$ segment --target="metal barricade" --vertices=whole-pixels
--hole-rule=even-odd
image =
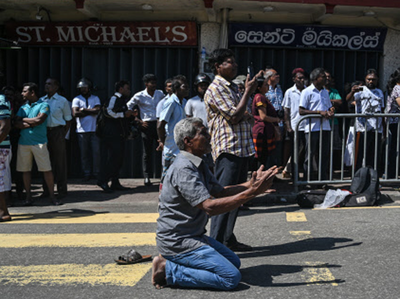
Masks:
[[[358,156],[362,154],[362,168],[366,166],[367,148],[367,137],[373,135],[374,141],[373,162],[373,166],[376,170],[380,169],[383,174],[380,178],[380,182],[385,183],[400,183],[399,174],[400,128],[400,114],[392,113],[376,113],[374,114],[335,114],[330,123],[330,129],[329,161],[322,161],[322,156],[323,128],[322,126],[323,116],[318,114],[314,115],[308,115],[301,117],[295,129],[294,136],[294,170],[293,174],[294,182],[294,191],[297,193],[300,185],[307,185],[340,184],[351,183],[355,173]],[[312,159],[310,150],[306,153],[308,155],[308,162],[306,172],[308,177],[299,178],[299,127],[302,122],[306,122],[310,133],[311,131],[311,118],[316,119],[320,122],[319,138],[317,179],[312,180]],[[341,152],[340,169],[333,169],[334,143],[334,136],[335,132],[334,119],[342,119]],[[345,166],[344,160],[345,156],[346,143],[349,131],[348,123],[354,118],[354,140],[352,148],[352,164],[350,168]],[[367,132],[367,121],[363,124],[365,133],[357,135],[356,126],[360,121],[360,119],[371,119],[382,120],[382,134],[376,130],[371,130]],[[396,123],[397,129],[396,136],[392,136],[389,127],[389,121],[390,117],[399,118],[399,122]],[[390,139],[396,142],[395,161],[389,161],[389,145]],[[363,153],[356,152],[356,136],[363,136]],[[328,179],[323,180],[321,171],[322,167],[322,163],[329,163],[328,170],[329,168]],[[385,157],[383,168],[379,160],[379,148],[383,139],[384,141],[384,151],[381,156]],[[388,178],[388,167],[389,163],[395,163],[395,174],[394,178]],[[311,134],[308,134],[306,139],[307,147],[310,149],[311,143]],[[371,149],[367,149],[369,154]],[[335,172],[340,171],[338,175]]]

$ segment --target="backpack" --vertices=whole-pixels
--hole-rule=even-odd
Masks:
[[[105,121],[106,116],[105,113],[107,112],[103,111],[106,109],[104,105],[101,107],[96,119],[96,125],[95,132],[96,136],[100,138],[104,137],[104,133],[103,132],[106,120]]]
[[[350,190],[353,194],[347,196],[342,203],[342,206],[348,207],[367,206],[371,206],[375,204],[379,200],[380,196],[379,185],[379,179],[377,171],[371,167],[363,167],[358,170],[355,174],[353,178]]]
[[[298,193],[296,197],[296,201],[301,208],[313,208],[315,204],[319,204],[323,203],[325,196],[327,192],[326,191],[308,190],[303,190]]]

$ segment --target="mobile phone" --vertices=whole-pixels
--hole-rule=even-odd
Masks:
[[[254,76],[255,75],[254,73],[254,69],[253,64],[251,61],[250,64],[247,68],[247,73],[248,73],[250,77],[250,81]]]
[[[358,89],[358,91],[363,91],[363,86],[360,86]]]

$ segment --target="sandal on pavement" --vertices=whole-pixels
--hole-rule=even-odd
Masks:
[[[118,259],[115,259],[115,262],[120,265],[125,265],[138,263],[146,261],[150,261],[152,258],[152,256],[150,255],[143,255],[143,256],[136,251],[135,249],[131,249],[124,255],[119,256]]]
[[[12,219],[10,215],[5,215],[0,217],[0,222],[5,222],[13,220]]]

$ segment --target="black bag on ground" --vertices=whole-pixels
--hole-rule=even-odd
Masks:
[[[296,201],[301,208],[313,208],[315,204],[319,204],[323,203],[327,191],[308,190],[304,190],[302,191],[301,191],[297,194]]]
[[[365,206],[370,206],[374,205],[378,201],[380,197],[379,184],[379,179],[377,171],[371,167],[363,167],[358,170],[353,177],[352,184],[349,191],[353,193],[347,196],[342,203],[342,206],[350,207]]]

